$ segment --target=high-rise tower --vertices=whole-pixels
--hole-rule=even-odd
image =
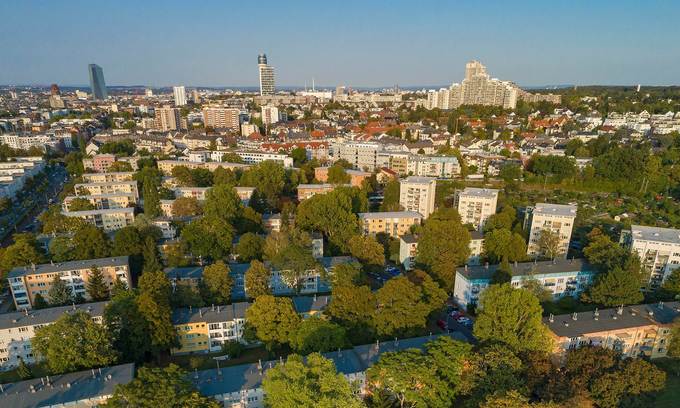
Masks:
[[[103,71],[101,67],[95,64],[89,64],[88,67],[90,83],[90,86],[94,100],[102,100],[108,97]]]
[[[258,57],[258,63],[260,87],[260,95],[274,95],[275,89],[274,68],[267,64],[267,58],[266,54],[260,54]]]

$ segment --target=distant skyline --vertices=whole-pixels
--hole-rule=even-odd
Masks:
[[[41,85],[80,86],[88,84],[88,63],[101,65],[108,86],[143,85],[161,88],[176,85],[218,87],[256,87],[258,83],[257,55],[264,52],[275,69],[277,86],[311,86],[312,77],[319,86],[380,87],[447,84],[462,81],[466,61],[476,59],[484,63],[493,77],[513,81],[521,86],[569,85],[680,85],[680,25],[676,22],[680,11],[680,2],[668,1],[526,1],[518,2],[496,1],[475,2],[465,1],[348,1],[324,3],[306,0],[287,2],[262,0],[253,4],[203,0],[194,4],[176,1],[122,1],[117,2],[8,0],[0,3],[3,22],[0,26],[0,85]]]

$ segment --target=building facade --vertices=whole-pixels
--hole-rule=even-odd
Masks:
[[[272,95],[275,93],[275,81],[274,68],[268,65],[267,60],[266,54],[260,54],[258,57],[258,66],[259,76],[260,94],[261,96]]]
[[[103,209],[79,211],[63,211],[62,214],[68,217],[75,217],[80,218],[102,229],[106,232],[113,232],[125,227],[133,224],[135,217],[135,208],[127,207],[129,208],[119,208]]]
[[[394,238],[404,235],[409,233],[412,225],[420,225],[424,217],[420,213],[413,211],[397,211],[395,212],[385,212],[359,213],[358,216],[365,235],[374,235],[380,233],[384,233]]]
[[[481,231],[487,219],[492,215],[496,213],[498,194],[498,190],[492,189],[468,187],[461,191],[456,191],[454,204],[457,208],[463,224],[469,224],[473,225],[475,229]]]
[[[400,180],[400,206],[406,211],[412,211],[419,212],[425,219],[434,211],[436,182],[436,178],[411,176],[404,179]]]
[[[527,247],[527,254],[532,257],[550,257],[545,248],[541,248],[541,237],[544,231],[549,231],[557,237],[557,242],[554,248],[550,248],[555,251],[555,258],[566,259],[568,251],[574,222],[577,212],[577,206],[573,205],[566,205],[542,203],[538,203],[535,207],[528,207],[525,216],[525,231],[529,226],[529,241]]]
[[[622,231],[621,238],[621,243],[639,256],[642,264],[648,274],[648,283],[650,289],[655,289],[661,286],[671,273],[680,266],[680,230],[676,229],[632,225],[630,230]]]

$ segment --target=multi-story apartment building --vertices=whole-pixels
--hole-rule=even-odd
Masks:
[[[129,208],[118,208],[91,210],[64,212],[61,213],[68,217],[78,217],[102,229],[107,232],[112,232],[120,229],[132,224],[135,218],[134,212],[135,208],[127,207]]]
[[[302,201],[311,197],[317,194],[325,194],[329,192],[334,190],[339,185],[329,184],[299,184],[297,187],[297,193],[298,201]]]
[[[639,256],[643,266],[648,274],[648,281],[650,289],[658,288],[671,273],[680,266],[680,230],[667,228],[632,225],[630,230],[622,231],[621,238],[621,243]]]
[[[225,407],[236,408],[263,408],[265,396],[262,386],[262,381],[269,369],[279,364],[279,360],[268,361],[210,370],[198,371],[195,375],[187,377],[198,390],[202,394],[215,399]],[[379,360],[381,354],[388,352],[397,352],[409,349],[424,349],[427,342],[434,340],[442,335],[463,340],[455,334],[443,334],[414,338],[408,338],[357,346],[350,349],[337,351],[323,354],[325,358],[332,360],[338,372],[342,374],[349,382],[357,387],[357,392],[362,396],[367,394],[366,370]]]
[[[180,109],[167,106],[155,108],[155,125],[156,129],[163,131],[178,130],[182,129],[182,122],[180,113]]]
[[[195,353],[204,353],[220,351],[224,343],[230,341],[237,341],[242,342],[246,311],[249,305],[246,301],[229,305],[215,306],[207,308],[182,308],[173,310],[172,320],[177,332],[179,346],[171,350],[172,354]]]
[[[456,157],[440,156],[430,156],[410,155],[408,159],[407,170],[408,174],[417,176],[443,178],[451,178],[460,175],[461,171],[460,165]]]
[[[105,282],[111,287],[119,279],[130,287],[131,280],[128,257],[124,256],[37,265],[13,268],[8,275],[9,286],[17,310],[29,309],[33,307],[36,295],[40,294],[45,300],[49,301],[49,290],[55,277],[57,276],[69,286],[74,296],[81,295],[85,300],[90,300],[86,287],[92,268],[97,268],[102,272]]]
[[[212,171],[216,170],[219,167],[229,170],[244,170],[250,167],[250,165],[239,163],[215,162],[199,162],[180,160],[162,160],[157,162],[157,165],[160,171],[167,175],[171,175],[173,168],[182,166],[191,169],[203,168]]]
[[[185,87],[183,86],[174,86],[173,89],[173,94],[175,105],[176,106],[184,106],[187,104],[186,91]]]
[[[40,157],[29,157],[27,158],[18,158],[14,161],[4,162],[0,163],[0,197],[10,198],[14,198],[18,192],[22,190],[25,184],[28,179],[37,176],[40,172],[44,170],[45,163]]]
[[[110,194],[130,194],[134,195],[135,199],[139,199],[138,187],[136,181],[116,181],[112,182],[92,183],[81,183],[75,184],[74,189],[77,196],[103,195]]]
[[[413,211],[397,211],[395,212],[387,212],[359,213],[358,216],[363,228],[363,233],[369,235],[374,235],[380,233],[385,233],[394,238],[404,235],[409,233],[412,225],[419,225],[422,221],[423,217],[420,213]]]
[[[563,357],[568,350],[586,346],[598,346],[615,350],[625,358],[645,357],[650,358],[666,357],[672,334],[673,323],[680,314],[680,302],[661,302],[656,304],[649,304],[626,306],[608,309],[544,317],[543,322],[548,328],[554,341],[554,353],[559,357]]]
[[[269,126],[277,123],[281,120],[280,115],[281,115],[279,110],[276,106],[268,105],[266,106],[262,106],[261,110],[261,114],[262,122],[265,126]]]
[[[64,314],[68,314],[78,311],[84,311],[91,315],[94,321],[101,323],[103,319],[103,313],[107,302],[97,302],[85,304],[64,306],[41,309],[28,312],[24,310],[0,314],[0,371],[6,371],[18,367],[21,358],[26,364],[35,364],[40,358],[34,354],[31,342],[35,335],[36,330],[53,323]]]
[[[111,209],[133,207],[136,205],[137,200],[134,194],[116,193],[111,194],[95,195],[69,196],[65,197],[62,205],[62,209],[67,212],[70,211],[70,206],[74,199],[78,198],[87,200],[93,205],[95,209]]]
[[[434,211],[436,182],[436,178],[411,176],[404,179],[400,180],[400,204],[403,209],[407,211],[414,211],[419,212],[425,219]]]
[[[194,198],[200,201],[206,200],[206,195],[210,187],[179,187],[174,189],[174,193],[176,198]]]
[[[215,129],[225,128],[233,130],[239,130],[240,122],[240,109],[217,106],[208,106],[203,108],[202,112],[203,112],[204,123],[206,127],[211,127]]]
[[[578,297],[583,291],[589,287],[598,271],[583,259],[562,260],[519,263],[511,264],[512,277],[510,283],[514,287],[522,287],[527,280],[535,279],[557,299],[567,296]],[[469,304],[476,305],[480,296],[491,283],[493,277],[500,265],[488,265],[457,267],[454,288],[454,300],[463,307],[467,307]]]
[[[378,155],[383,149],[379,143],[371,142],[357,142],[347,141],[333,145],[333,158],[336,160],[343,159],[347,161],[356,169],[372,172],[379,166]]]
[[[128,181],[133,181],[134,172],[112,172],[108,173],[86,173],[81,176],[84,183],[108,183]]]
[[[556,248],[556,258],[566,259],[574,222],[577,212],[577,206],[573,205],[566,205],[542,203],[538,203],[535,207],[528,207],[526,210],[524,225],[525,231],[529,226],[529,240],[527,248],[527,255],[535,257],[547,256],[541,248],[540,241],[541,234],[545,231],[550,231],[558,237],[558,242]]]
[[[481,231],[473,231],[470,233],[471,237],[469,245],[470,251],[470,255],[466,263],[466,264],[471,266],[480,265],[482,257],[483,252],[484,236]]]
[[[350,176],[350,186],[361,187],[363,182],[371,177],[372,173],[357,170],[345,169],[346,174]],[[327,182],[328,178],[328,174],[330,167],[318,167],[314,169],[314,175],[315,179],[323,183]]]
[[[116,162],[116,156],[112,154],[98,154],[90,158],[83,158],[83,166],[86,170],[91,169],[98,173],[106,173],[111,165]]]
[[[461,104],[468,105],[484,105],[501,106],[506,109],[515,109],[518,96],[518,87],[509,81],[502,81],[490,77],[486,71],[486,67],[477,61],[471,61],[466,64],[465,78],[460,86]]]
[[[235,151],[235,153],[241,157],[245,163],[250,164],[255,164],[259,163],[263,161],[274,161],[282,165],[286,168],[293,168],[293,158],[285,154],[275,153],[270,153],[255,151]]]
[[[400,245],[399,250],[399,262],[403,265],[406,270],[411,270],[414,266],[417,254],[418,242],[417,237],[411,234],[400,235],[399,240]]]
[[[482,230],[487,219],[492,215],[496,213],[498,194],[499,190],[493,189],[468,187],[463,190],[456,191],[455,196],[454,204],[457,208],[463,224],[471,224],[478,230]]]

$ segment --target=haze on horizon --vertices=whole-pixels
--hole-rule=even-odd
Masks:
[[[276,83],[285,86],[301,86],[312,81],[324,86],[343,84],[355,87],[371,87],[446,84],[462,81],[465,62],[472,59],[483,61],[492,76],[527,86],[566,84],[589,85],[680,85],[679,25],[680,1],[574,1],[545,4],[535,0],[514,4],[501,1],[470,2],[464,1],[384,1],[361,2],[355,0],[326,4],[305,0],[290,3],[265,0],[252,4],[205,1],[190,5],[180,1],[120,1],[113,3],[83,1],[45,2],[29,0],[0,2],[0,15],[4,16],[0,31],[0,84],[24,85],[57,83],[63,86],[88,84],[87,64],[94,62],[104,69],[107,85],[188,86],[227,86],[244,87],[257,85],[257,53],[265,52],[276,71]]]

